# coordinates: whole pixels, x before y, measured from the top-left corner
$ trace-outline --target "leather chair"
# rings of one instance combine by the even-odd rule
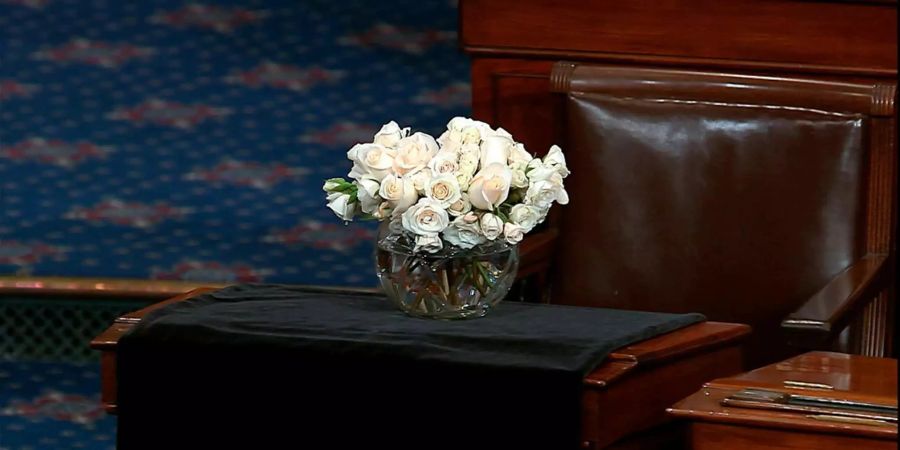
[[[852,84],[802,79],[622,67],[580,65],[562,62],[555,65],[551,78],[552,90],[560,93],[565,105],[563,147],[573,174],[566,180],[571,204],[560,208],[549,229],[527,240],[522,247],[522,267],[525,273],[538,273],[549,268],[550,301],[555,303],[642,310],[705,313],[710,320],[747,323],[755,329],[746,349],[746,363],[755,367],[812,348],[831,347],[843,329],[865,310],[883,335],[891,325],[888,309],[892,308],[895,206],[896,199],[894,117],[895,85]]]

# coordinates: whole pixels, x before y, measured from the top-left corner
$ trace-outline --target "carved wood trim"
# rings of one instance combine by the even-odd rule
[[[894,218],[896,213],[895,197],[896,193],[896,145],[894,133],[896,118],[872,118],[870,142],[869,200],[867,218],[868,223],[867,252],[886,254],[893,251],[896,245],[892,240]],[[883,109],[893,109],[893,97],[887,97],[891,106],[877,106]]]
[[[895,137],[897,84],[877,84],[874,88],[872,97],[868,202],[866,218],[867,222],[866,250],[892,256],[888,263],[893,266],[896,246],[895,237],[897,185],[896,175],[897,151]],[[893,336],[895,332],[892,314],[895,282],[893,270],[889,270],[886,288],[876,296],[864,310],[853,336],[861,340],[854,345],[863,355],[881,357],[890,355]]]
[[[872,97],[872,106],[871,115],[881,117],[893,117],[895,110],[895,101],[897,92],[897,88],[895,84],[887,84],[879,83],[874,86]]]
[[[551,92],[562,93],[568,92],[570,89],[571,78],[578,64],[566,61],[559,61],[554,64],[552,69],[550,78],[551,88]]]
[[[558,60],[576,60],[593,63],[640,65],[671,66],[682,68],[705,69],[712,69],[799,74],[875,77],[876,78],[893,78],[897,76],[897,70],[869,67],[817,65],[705,58],[611,53],[568,50],[549,50],[523,49],[508,47],[464,46],[464,51],[474,57],[482,57],[493,58],[514,56],[531,59]]]

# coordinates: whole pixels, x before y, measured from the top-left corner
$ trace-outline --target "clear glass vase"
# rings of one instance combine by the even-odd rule
[[[484,316],[495,307],[507,294],[515,278],[518,266],[518,248],[501,240],[488,242],[470,249],[462,249],[444,242],[444,248],[436,253],[414,252],[414,238],[405,232],[392,232],[383,226],[379,231],[376,246],[376,265],[377,273],[387,297],[401,310],[412,316],[437,319],[464,319]]]

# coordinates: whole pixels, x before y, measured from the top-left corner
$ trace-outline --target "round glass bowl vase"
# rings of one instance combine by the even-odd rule
[[[377,274],[388,299],[408,315],[426,318],[451,320],[481,317],[489,313],[505,297],[514,281],[518,267],[518,247],[500,240],[490,241],[470,249],[462,249],[444,242],[444,248],[436,253],[414,252],[414,237],[404,232],[389,232],[383,227],[378,236],[376,244],[376,264]]]

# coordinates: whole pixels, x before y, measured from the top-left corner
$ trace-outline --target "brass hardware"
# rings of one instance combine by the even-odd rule
[[[818,420],[843,423],[868,425],[879,426],[895,426],[897,425],[881,420],[860,418],[822,414],[818,414],[814,415],[806,415],[807,418]]]
[[[799,381],[791,380],[785,380],[783,383],[785,387],[789,388],[806,389],[830,390],[834,390],[833,386],[828,384]]]

